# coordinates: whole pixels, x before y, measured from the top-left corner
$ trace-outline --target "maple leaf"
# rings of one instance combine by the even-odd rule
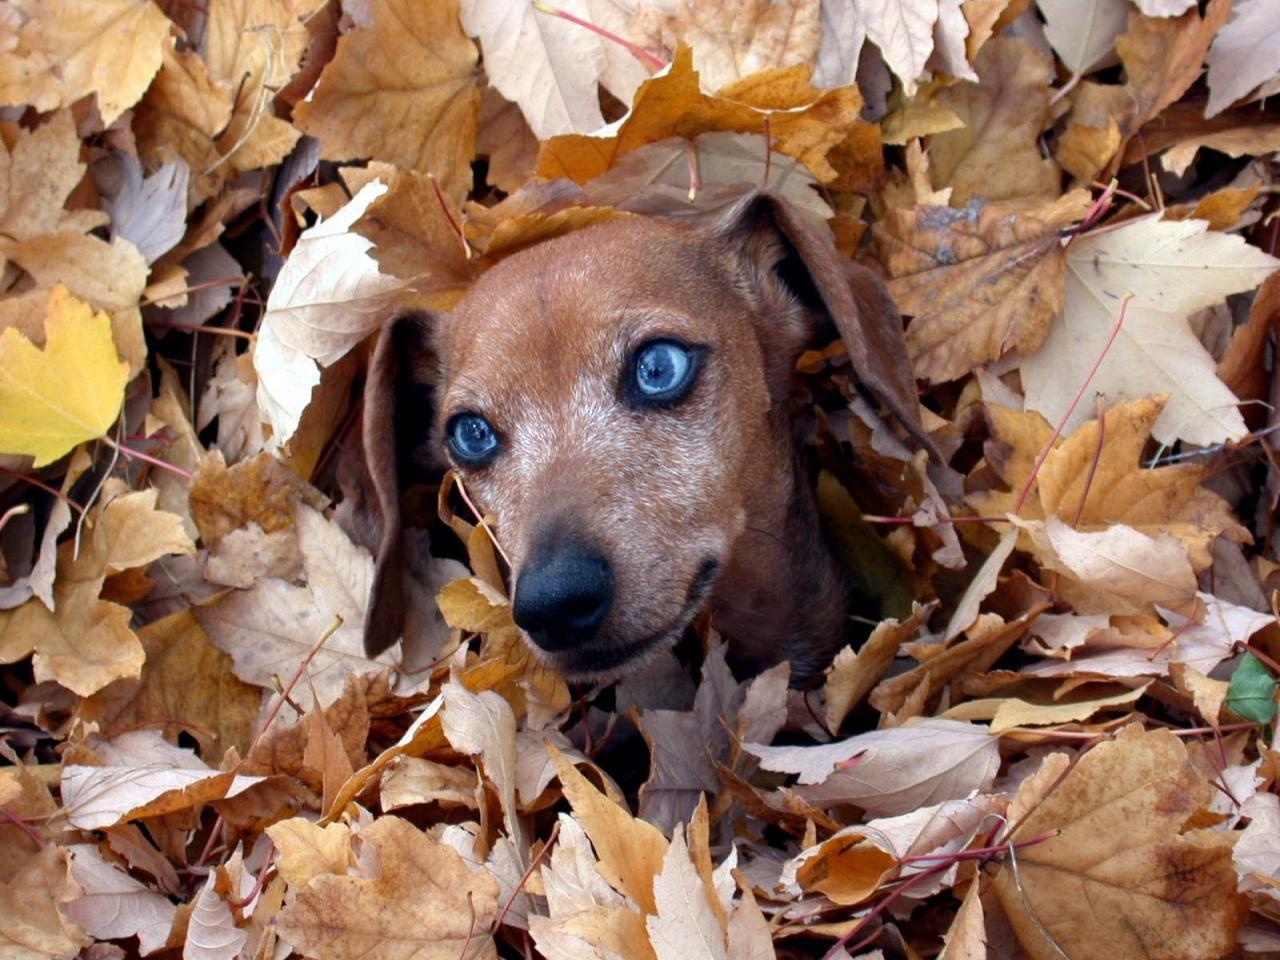
[[[1211,306],[1230,294],[1252,289],[1279,265],[1279,261],[1231,235],[1208,232],[1204,221],[1165,221],[1150,215],[1080,237],[1067,248],[1067,278],[1064,312],[1037,353],[1024,360],[1021,366],[1027,405],[1057,424],[1102,350],[1125,297],[1132,294],[1118,335],[1089,385],[1113,403],[1145,396],[1168,394],[1169,402],[1151,429],[1153,437],[1166,444],[1179,438],[1192,443],[1210,444],[1240,438],[1247,432],[1233,394],[1216,378],[1214,361],[1188,327],[1186,317],[1193,311]],[[1089,416],[1083,403],[1065,420],[1068,434]]]
[[[792,0],[780,3],[767,0],[721,0],[717,2],[683,3],[677,7],[671,27],[677,37],[692,48],[695,66],[707,90],[717,91],[733,82],[766,69],[805,64],[816,58],[819,40],[819,1],[815,0]]]
[[[1051,221],[972,199],[964,209],[926,206],[893,210],[872,228],[881,257],[891,276],[890,290],[903,313],[912,316],[906,339],[917,378],[935,382],[956,379],[1014,349],[1025,355],[1034,351],[1048,334],[1052,318],[1062,306],[1065,264],[1059,232],[1073,217],[1073,211],[1058,211]]]
[[[743,744],[745,750],[760,759],[762,769],[799,774],[797,791],[818,804],[853,803],[873,814],[890,816],[911,811],[927,803],[966,796],[971,791],[989,788],[999,764],[997,742],[983,727],[947,720],[929,719],[890,729],[874,731],[829,744],[808,747]],[[910,764],[903,764],[906,755],[915,757]]]
[[[36,467],[55,461],[79,443],[105,435],[118,416],[128,376],[128,365],[120,360],[112,337],[110,319],[103,313],[95,315],[88,305],[73,298],[63,287],[56,287],[50,295],[45,323],[45,350],[39,350],[15,328],[0,331],[0,451],[32,456]]]
[[[375,0],[370,10],[371,25],[353,30],[339,40],[337,51],[309,98],[298,106],[294,116],[298,128],[320,140],[324,159],[345,160],[371,157],[435,176],[448,196],[461,200],[471,188],[470,160],[475,152],[476,115],[480,97],[477,49],[460,30],[457,1],[423,4],[402,0]]]
[[[645,69],[628,53],[612,48],[610,42],[566,20],[539,12],[530,4],[510,4],[502,0],[460,0],[460,18],[465,31],[480,41],[490,82],[507,99],[518,104],[538,139],[571,133],[595,131],[605,124],[600,110],[598,87],[600,82],[624,103],[630,102],[638,84],[645,78]],[[625,33],[625,17],[611,11],[612,4],[578,0],[567,0],[559,5],[565,12],[618,33]]]
[[[973,197],[1037,206],[1058,196],[1060,176],[1055,163],[1042,158],[1037,142],[1041,132],[1049,122],[1049,94],[1046,86],[1053,64],[1021,39],[999,37],[985,44],[974,65],[980,79],[978,84],[959,84],[938,93],[936,101],[963,121],[965,127],[936,134],[931,140],[930,153],[935,186],[952,186],[952,205],[964,204]]]
[[[276,923],[282,937],[306,956],[317,957],[352,954],[382,960],[410,955],[427,960],[471,960],[497,956],[490,930],[497,906],[498,884],[487,872],[473,872],[450,846],[430,838],[402,818],[384,815],[359,832],[359,843],[369,851],[360,860],[364,868],[353,875],[320,874],[295,890],[295,900],[278,914]]]
[[[61,812],[67,823],[79,829],[92,830],[135,819],[190,809],[215,800],[234,796],[262,782],[262,778],[212,770],[190,751],[168,744],[157,731],[142,730],[124,733],[110,741],[96,741],[92,744],[103,765],[91,766],[69,764],[63,767],[61,782],[63,806]]]
[[[1123,0],[1086,0],[1082,3],[1071,0],[1036,0],[1045,18],[1045,36],[1066,67],[1076,76],[1090,72],[1114,54],[1114,42],[1126,27],[1129,4]]]
[[[819,180],[831,179],[837,174],[825,157],[858,123],[862,100],[854,87],[824,92],[808,84],[808,69],[799,67],[767,71],[725,88],[716,97],[703,93],[689,48],[680,46],[669,68],[640,84],[628,115],[596,136],[564,135],[545,140],[540,151],[535,172],[544,177],[565,176],[583,184],[610,168],[623,155],[643,145],[675,136],[690,138],[701,133],[725,130],[746,133],[764,133],[767,127],[776,149],[803,162]]]
[[[141,97],[160,66],[162,50],[171,28],[170,22],[152,0],[62,0],[54,6],[38,0],[13,0],[13,5],[24,18],[16,36],[17,52],[8,51],[0,68],[0,102],[9,105],[31,104],[43,112],[70,104],[87,95],[95,93],[103,124],[109,126]]]
[[[1274,8],[1262,0],[1238,0],[1232,7],[1232,18],[1216,35],[1207,55],[1209,97],[1205,109],[1205,117],[1213,117],[1258,86],[1280,75],[1280,21],[1276,18]]]
[[[62,905],[61,910],[92,936],[104,940],[137,936],[141,955],[145,956],[165,946],[178,909],[163,893],[151,890],[114,864],[105,860],[96,844],[74,844],[66,847],[70,862],[70,875],[83,891],[80,896]]]
[[[725,936],[708,899],[714,893],[707,889],[692,862],[685,842],[683,826],[677,825],[663,861],[663,869],[653,880],[656,914],[646,918],[646,928],[658,960],[683,960],[690,957],[707,958],[711,960],[728,960]]]
[[[1018,878],[1007,865],[996,873],[992,887],[1020,943],[1032,957],[1082,956],[1171,956],[1208,959],[1230,951],[1247,906],[1236,892],[1229,835],[1213,831],[1183,832],[1188,822],[1208,801],[1211,789],[1188,763],[1184,746],[1171,732],[1130,726],[1113,742],[1103,743],[1083,755],[1054,791],[1032,808],[1011,838],[1014,842],[1053,835],[1018,852]]]
[[[1248,532],[1235,521],[1227,502],[1200,484],[1208,477],[1204,467],[1189,463],[1143,469],[1139,458],[1166,405],[1161,399],[1144,398],[1110,407],[1099,420],[1089,421],[1065,439],[1057,439],[1040,466],[1020,513],[1026,519],[1040,519],[1052,514],[1065,519],[1077,530],[1100,531],[1113,524],[1124,524],[1153,537],[1168,532],[1184,545],[1197,571],[1212,563],[1212,545],[1219,535],[1247,542]],[[1011,512],[1053,429],[1036,412],[1021,413],[1002,406],[988,405],[987,413],[992,438],[987,447],[988,462],[1010,488],[1009,492],[990,491],[971,495],[968,502],[983,515],[1001,515]]]
[[[382,274],[369,252],[372,242],[351,230],[351,226],[388,187],[376,180],[366,185],[335,215],[303,233],[273,287],[254,350],[254,365],[258,378],[257,403],[273,429],[272,445],[283,443],[295,434],[320,374],[315,364],[330,365],[381,325],[402,282]]]

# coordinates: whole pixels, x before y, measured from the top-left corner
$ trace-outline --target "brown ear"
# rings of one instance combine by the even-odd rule
[[[400,495],[420,451],[428,445],[433,418],[430,385],[434,377],[434,360],[430,350],[431,315],[415,313],[392,319],[378,334],[370,361],[363,402],[363,453],[372,491],[378,529],[375,569],[365,620],[364,647],[369,658],[382,653],[400,638],[404,630],[406,606]]]
[[[809,218],[786,201],[761,191],[754,191],[733,205],[722,218],[715,231],[756,257],[771,249],[774,262],[763,265],[806,307],[817,322],[809,334],[813,341],[837,331],[845,344],[860,386],[874,396],[931,454],[938,456],[937,448],[921,422],[915,382],[908,357],[901,317],[883,281],[868,269],[839,254],[825,225]],[[776,238],[777,245],[759,243],[762,236]]]

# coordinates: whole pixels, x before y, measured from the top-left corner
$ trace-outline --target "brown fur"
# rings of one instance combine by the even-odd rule
[[[426,378],[434,383],[434,407],[428,428],[436,447],[446,418],[460,410],[482,412],[503,437],[503,452],[488,468],[463,472],[468,489],[497,519],[500,539],[511,558],[514,585],[535,541],[550,527],[573,530],[608,556],[615,580],[614,600],[599,634],[585,648],[538,655],[574,678],[613,678],[677,639],[705,601],[698,588],[699,571],[712,559],[720,572],[708,594],[714,624],[728,639],[737,661],[750,668],[790,658],[805,679],[820,671],[843,640],[848,604],[840,571],[822,536],[809,484],[798,467],[788,400],[794,363],[801,350],[833,327],[844,337],[861,382],[925,445],[897,312],[877,278],[837,256],[823,227],[812,227],[780,200],[754,193],[707,230],[647,217],[612,221],[540,244],[499,264],[486,273],[448,317],[409,321],[384,332],[371,367],[365,422],[367,456],[383,518],[383,536],[366,637],[371,652],[395,642],[403,613],[398,581],[399,550],[396,463],[404,457],[387,425],[394,414],[404,434],[404,389]],[[706,361],[689,398],[669,410],[634,411],[619,400],[619,380],[631,349],[664,334],[707,347]]]

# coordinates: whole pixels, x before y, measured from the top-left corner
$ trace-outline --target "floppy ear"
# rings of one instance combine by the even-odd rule
[[[875,397],[934,457],[939,451],[923,426],[900,315],[884,283],[872,271],[839,254],[824,223],[812,221],[786,201],[761,191],[752,191],[727,210],[714,231],[743,252],[755,274],[771,278],[804,306],[811,322],[805,338],[811,343],[837,332],[845,344],[860,386]]]
[[[431,386],[435,371],[431,343],[432,315],[413,313],[390,320],[379,333],[372,352],[364,395],[362,431],[364,459],[373,493],[372,504],[378,528],[374,576],[365,619],[364,648],[370,658],[382,653],[401,637],[405,624],[406,606],[400,494],[429,438],[433,421]]]

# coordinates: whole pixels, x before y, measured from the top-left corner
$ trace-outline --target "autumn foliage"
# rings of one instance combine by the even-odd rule
[[[0,0],[0,958],[545,958],[549,960],[822,957],[1208,958],[1280,953],[1280,755],[1273,750],[1278,663],[1280,220],[1280,5],[1267,0],[567,0],[563,8],[506,0]],[[415,597],[405,644],[369,661],[360,643],[373,566],[352,474],[369,337],[397,310],[450,308],[488,266],[539,241],[615,217],[709,215],[762,184],[830,227],[838,248],[883,275],[898,306],[937,459],[907,443],[863,399],[841,346],[818,344],[800,359],[796,386],[818,503],[852,579],[880,604],[814,690],[790,690],[787,663],[748,679],[730,673],[722,640],[701,620],[683,649],[609,688],[573,687],[532,659],[512,618],[501,534],[449,475],[406,492],[422,534],[408,572]]]

